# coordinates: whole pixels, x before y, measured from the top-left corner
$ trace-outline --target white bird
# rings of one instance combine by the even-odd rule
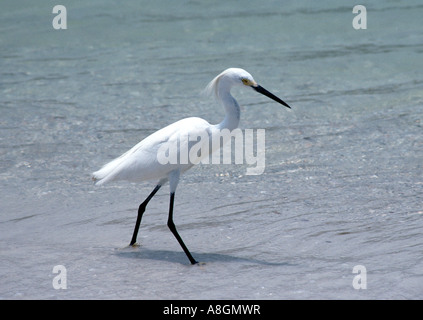
[[[158,180],[156,187],[139,207],[135,227],[130,245],[135,245],[142,217],[148,203],[165,182],[169,182],[170,188],[170,198],[169,213],[167,225],[178,241],[191,263],[196,265],[197,261],[193,257],[177,232],[173,219],[174,198],[180,175],[192,167],[195,163],[169,163],[163,164],[159,159],[160,153],[164,145],[177,147],[177,159],[180,159],[182,146],[178,144],[183,136],[197,137],[208,136],[207,148],[212,139],[213,135],[223,129],[233,130],[238,127],[240,116],[240,108],[237,102],[230,93],[231,87],[236,86],[249,87],[289,108],[290,106],[274,95],[257,84],[251,75],[243,69],[235,68],[229,68],[221,73],[210,82],[206,88],[207,92],[214,93],[218,101],[222,103],[226,112],[225,118],[219,124],[211,125],[206,120],[196,117],[186,118],[169,125],[155,132],[140,142],[124,154],[108,163],[91,175],[97,186],[115,180],[143,181],[148,180]],[[188,143],[188,150],[192,147],[192,143]],[[209,150],[213,152],[217,150]]]

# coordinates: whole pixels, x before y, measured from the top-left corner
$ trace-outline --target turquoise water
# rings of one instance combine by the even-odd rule
[[[201,1],[127,1],[123,4],[110,1],[73,1],[67,5],[67,30],[55,30],[52,25],[54,1],[2,1],[0,5],[0,234],[0,299],[129,299],[321,299],[421,299],[423,295],[422,229],[423,225],[423,78],[422,74],[423,48],[422,4],[418,1],[373,1],[367,5],[367,30],[355,30],[352,25],[354,4],[350,1],[261,1],[257,3]],[[149,204],[139,235],[142,246],[136,249],[128,248],[138,206],[153,188],[155,183],[113,183],[100,188],[93,187],[89,174],[161,127],[188,116],[199,116],[214,124],[222,121],[224,109],[200,93],[210,80],[227,67],[242,67],[251,73],[257,82],[293,106],[291,112],[249,89],[232,91],[241,106],[241,128],[266,129],[266,171],[260,176],[245,176],[245,165],[201,165],[186,173],[179,184],[175,202],[175,224],[194,257],[206,264],[192,267],[167,227],[168,190],[165,186]],[[67,290],[55,290],[52,284],[56,264],[67,268]],[[367,272],[367,289],[355,290],[353,284],[355,265],[365,265]]]

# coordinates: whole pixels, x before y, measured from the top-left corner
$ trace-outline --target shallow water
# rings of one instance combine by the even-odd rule
[[[223,3],[186,1],[178,3],[133,1],[124,5],[109,1],[74,1],[67,6],[68,30],[54,30],[51,24],[55,2],[3,1],[0,5],[0,175],[0,299],[419,299],[423,297],[423,243],[421,233],[423,225],[423,145],[422,6],[419,1],[373,2],[367,6],[367,30],[355,30],[352,26],[352,4],[346,1],[290,2],[266,1],[242,7],[236,0]],[[176,193],[175,224],[194,257],[205,264],[193,267],[166,226],[169,188],[165,186],[149,204],[139,234],[140,248],[128,248],[139,204],[154,187],[154,181],[135,184],[120,182],[94,188],[89,174],[154,131],[183,117],[200,116],[212,123],[220,122],[224,114],[222,108],[200,93],[209,81],[227,67],[245,67],[259,83],[294,107],[291,112],[251,90],[233,90],[242,108],[241,128],[266,129],[266,169],[261,176],[245,176],[247,165],[199,165],[184,175]],[[353,267],[362,264],[367,270],[367,290],[353,288]],[[67,290],[56,290],[53,286],[55,265],[66,267]]]

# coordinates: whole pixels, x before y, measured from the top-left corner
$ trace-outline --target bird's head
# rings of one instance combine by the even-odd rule
[[[288,108],[292,108],[288,104],[259,85],[258,84],[251,75],[251,74],[244,70],[239,68],[229,68],[224,71],[211,81],[206,90],[210,92],[214,91],[217,97],[218,95],[218,84],[220,83],[229,88],[232,86],[245,86],[250,87],[256,91],[266,96],[283,105]]]

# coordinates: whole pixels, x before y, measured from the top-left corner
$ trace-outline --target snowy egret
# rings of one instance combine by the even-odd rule
[[[127,152],[103,166],[100,170],[93,173],[93,180],[99,185],[115,180],[127,180],[131,181],[158,180],[156,187],[140,205],[138,209],[138,215],[130,245],[135,245],[142,217],[147,205],[164,183],[169,182],[170,188],[170,199],[168,220],[167,225],[179,243],[192,265],[197,263],[179,235],[173,221],[173,212],[175,192],[179,181],[180,175],[193,166],[192,162],[187,163],[163,164],[158,161],[158,153],[162,145],[172,143],[177,144],[182,135],[197,137],[206,134],[211,142],[213,135],[224,129],[232,130],[238,127],[240,116],[240,107],[229,91],[234,86],[240,86],[249,87],[262,94],[289,108],[291,107],[280,99],[256,83],[252,76],[243,69],[235,68],[229,68],[218,75],[206,86],[206,92],[215,95],[218,101],[222,103],[226,112],[225,118],[219,124],[211,125],[206,120],[195,117],[186,118],[169,125],[155,132],[144,139]],[[178,153],[181,147],[178,143]],[[217,150],[209,150],[213,152]]]

